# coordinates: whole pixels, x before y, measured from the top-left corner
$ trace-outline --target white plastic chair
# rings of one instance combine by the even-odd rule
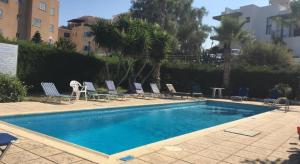
[[[86,86],[81,85],[78,81],[72,80],[70,83],[70,88],[71,86],[73,90],[71,95],[72,97],[75,93],[76,97],[76,100],[79,100],[81,92],[82,93],[86,94],[85,95],[86,102],[87,100],[87,91]]]

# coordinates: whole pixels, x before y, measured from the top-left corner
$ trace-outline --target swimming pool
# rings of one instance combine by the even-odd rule
[[[177,136],[199,130],[247,117],[268,111],[268,107],[248,105],[242,105],[231,103],[209,102],[198,102],[193,102],[172,104],[140,106],[82,111],[31,115],[19,116],[1,117],[0,120],[25,128],[54,137],[66,141],[100,152],[110,155],[147,144]]]

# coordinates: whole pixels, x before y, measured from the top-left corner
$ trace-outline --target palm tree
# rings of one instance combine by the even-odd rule
[[[171,52],[171,39],[169,34],[161,29],[158,25],[153,29],[151,36],[152,36],[152,45],[150,53],[150,60],[152,61],[153,65],[153,75],[154,81],[158,86],[160,89],[160,75],[161,63]]]
[[[97,24],[91,26],[91,30],[93,35],[94,35],[94,40],[96,44],[100,47],[104,48],[106,54],[113,50],[120,50],[122,46],[122,36],[121,34],[116,28],[109,20],[101,19],[96,23]]]
[[[292,1],[290,5],[291,11],[291,23],[297,27],[300,27],[300,0],[296,0]]]
[[[243,43],[249,40],[249,33],[248,33],[242,29],[243,25],[248,22],[246,21],[241,22],[237,17],[224,16],[221,21],[221,25],[218,27],[214,27],[215,33],[216,31],[216,36],[213,36],[212,39],[217,40],[223,45],[224,66],[223,79],[223,86],[225,87],[229,87],[230,83],[231,60],[231,47],[233,43]]]

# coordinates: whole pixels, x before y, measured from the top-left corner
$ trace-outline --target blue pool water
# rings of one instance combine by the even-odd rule
[[[247,117],[267,111],[269,108],[249,105],[240,105],[228,103],[204,102],[192,102],[188,103],[172,104],[131,107],[103,110],[94,110],[74,112],[66,112],[62,113],[4,117],[0,118],[0,120],[41,133],[82,146],[111,155],[112,154],[147,144],[206,128]]]

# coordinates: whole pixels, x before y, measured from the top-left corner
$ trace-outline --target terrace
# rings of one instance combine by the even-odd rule
[[[13,145],[1,160],[2,163],[70,163],[124,163],[118,159],[131,154],[135,159],[125,163],[259,163],[257,162],[291,163],[299,163],[299,155],[300,143],[296,132],[296,128],[300,114],[300,106],[292,106],[289,113],[279,110],[275,110],[221,125],[172,138],[112,155],[108,157],[87,149],[69,144],[56,139],[3,123],[0,123],[0,127],[1,131],[11,133],[20,139]],[[178,102],[186,102],[179,100],[156,99],[152,100],[131,99],[126,101],[100,102],[89,102],[81,101],[74,104],[55,105],[36,102],[4,103],[0,105],[1,116],[8,115],[70,111],[95,108],[129,106],[151,104],[171,103]],[[232,127],[236,128],[252,130],[262,132],[258,135],[251,137],[225,132],[224,130]],[[253,102],[242,102],[248,104],[262,104]],[[217,100],[220,101],[229,101],[227,100]]]

